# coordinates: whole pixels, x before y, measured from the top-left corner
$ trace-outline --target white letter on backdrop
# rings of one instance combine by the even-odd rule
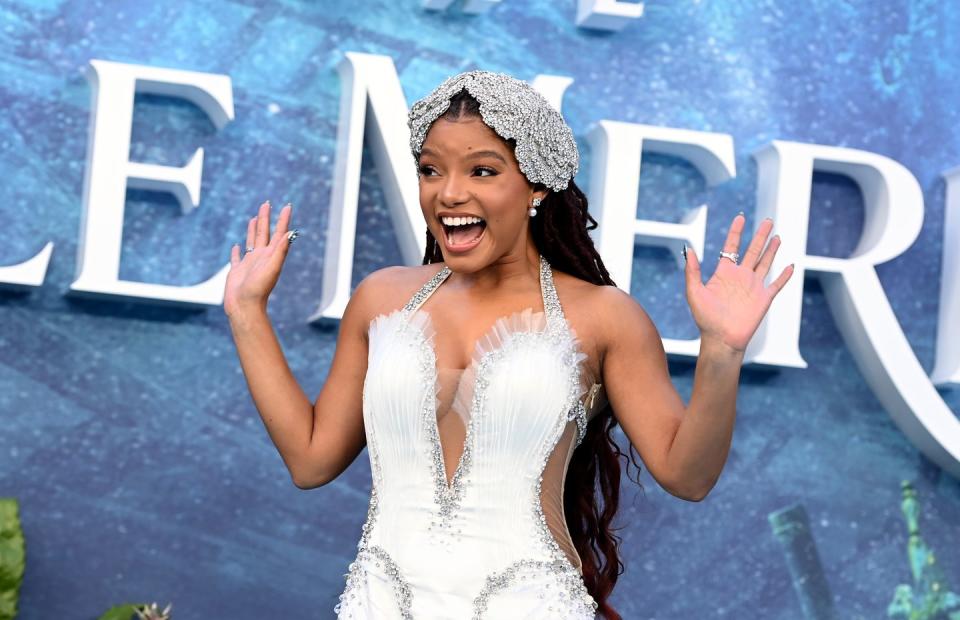
[[[42,286],[54,246],[53,241],[48,241],[42,250],[26,261],[11,266],[0,266],[0,287],[11,290],[27,290],[32,287]]]
[[[775,278],[789,261],[797,263],[792,278],[802,283],[805,270],[819,279],[833,316],[864,377],[893,420],[919,450],[953,476],[960,478],[960,422],[942,399],[918,361],[893,312],[874,267],[900,255],[916,240],[922,225],[924,207],[921,189],[915,177],[901,164],[885,156],[854,149],[779,141],[774,141],[753,153],[758,163],[757,219],[772,216],[776,227],[786,232],[769,274]],[[864,233],[849,258],[806,255],[812,177],[814,170],[844,175],[856,181],[863,195],[865,211]],[[766,363],[777,362],[786,354],[799,356],[798,346],[802,295],[802,286],[785,287],[748,346],[747,357]]]
[[[686,213],[679,224],[636,219],[642,154],[644,150],[678,157],[690,162],[702,173],[710,187],[736,176],[733,140],[730,135],[602,120],[587,134],[594,157],[590,181],[589,202],[595,208],[598,227],[593,233],[597,247],[612,278],[621,289],[629,293],[635,244],[662,246],[670,250],[683,269],[681,247],[686,242],[702,258],[705,236],[707,205],[702,205]],[[700,339],[675,339],[663,338],[664,348],[671,355],[697,357]]]
[[[363,142],[367,135],[383,189],[403,260],[407,265],[416,265],[422,261],[425,226],[419,204],[419,192],[415,164],[409,149],[410,134],[406,117],[408,108],[393,61],[387,56],[347,52],[337,67],[341,80],[341,93],[337,141],[325,252],[320,308],[307,320],[312,321],[340,320],[350,295],[352,278]],[[367,124],[368,113],[372,122]]]
[[[576,20],[576,24],[581,27],[613,31],[620,31],[630,22],[641,17],[644,10],[644,2],[627,2],[619,0],[578,0],[578,6]]]
[[[91,116],[75,281],[70,286],[69,294],[101,298],[116,298],[132,301],[150,300],[184,306],[213,306],[221,304],[229,262],[216,274],[205,282],[188,286],[175,286],[120,280],[119,275],[123,222],[127,187],[170,192],[177,198],[185,215],[198,206],[203,156],[203,149],[199,147],[184,167],[177,167],[131,162],[129,156],[135,91],[188,99],[205,111],[219,130],[234,116],[230,76],[166,69],[92,59],[86,73],[92,89]]]
[[[941,270],[941,284],[935,361],[930,380],[936,385],[943,386],[951,384],[960,384],[960,166],[947,171],[943,174],[946,184],[945,213]]]

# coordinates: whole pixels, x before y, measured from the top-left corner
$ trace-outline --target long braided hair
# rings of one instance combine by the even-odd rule
[[[599,606],[597,612],[606,620],[621,620],[621,616],[607,601],[623,569],[618,550],[620,540],[611,524],[619,508],[621,475],[620,458],[627,457],[613,438],[613,429],[619,425],[608,402],[591,418],[582,442],[573,453],[566,476],[563,501],[566,523],[575,547],[581,559],[584,583]],[[594,284],[615,285],[603,263],[587,231],[597,228],[597,223],[588,212],[586,196],[571,179],[566,190],[548,193],[538,210],[538,215],[528,220],[536,247],[554,268]],[[464,89],[453,97],[443,117],[453,121],[465,116],[482,118],[477,101]],[[444,261],[439,244],[428,228],[423,264]],[[637,470],[636,483],[642,487],[639,478],[641,470],[634,447],[630,444],[627,465],[632,461]],[[603,502],[599,504],[596,489],[598,484]],[[508,142],[513,149],[515,141],[511,138]],[[546,189],[538,184],[537,189]]]

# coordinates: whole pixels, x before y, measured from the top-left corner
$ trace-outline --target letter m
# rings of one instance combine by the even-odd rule
[[[419,193],[414,161],[409,150],[408,108],[393,61],[386,56],[347,52],[337,67],[341,80],[341,99],[334,171],[322,280],[322,294],[319,310],[309,318],[310,322],[337,320],[341,318],[351,292],[352,271],[355,243],[363,142],[366,134],[382,186],[404,264],[412,265],[421,263],[424,224],[419,204]]]

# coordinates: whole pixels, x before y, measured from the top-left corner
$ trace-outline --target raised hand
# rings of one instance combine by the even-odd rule
[[[691,249],[686,250],[686,297],[702,339],[712,339],[740,352],[744,351],[776,295],[788,281],[793,272],[793,264],[787,266],[768,287],[764,282],[780,243],[779,235],[774,235],[769,244],[764,248],[769,234],[773,227],[773,220],[767,217],[761,224],[738,265],[726,257],[720,257],[715,274],[703,285],[699,260]],[[735,216],[729,229],[723,251],[737,253],[746,217],[741,213]]]
[[[258,214],[248,222],[246,248],[253,248],[252,252],[246,250],[242,257],[239,245],[235,244],[231,250],[231,268],[228,273],[224,292],[224,311],[228,316],[239,310],[250,307],[266,309],[267,300],[277,281],[290,244],[297,232],[287,233],[293,205],[288,204],[281,209],[274,233],[270,237],[270,205],[267,201],[260,205]]]

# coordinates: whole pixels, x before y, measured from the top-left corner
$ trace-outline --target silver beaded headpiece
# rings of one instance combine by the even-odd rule
[[[505,140],[512,138],[516,141],[515,154],[521,171],[531,183],[541,183],[555,191],[564,190],[579,168],[579,153],[571,130],[557,110],[539,93],[527,83],[502,73],[474,70],[449,77],[430,94],[414,103],[408,115],[408,125],[411,131],[410,146],[415,160],[419,161],[420,152],[428,130],[432,123],[449,108],[451,98],[464,88],[478,101],[481,115],[485,123]]]

